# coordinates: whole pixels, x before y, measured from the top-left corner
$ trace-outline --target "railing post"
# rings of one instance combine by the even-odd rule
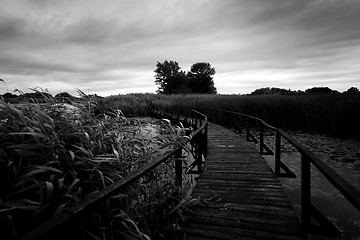
[[[264,145],[263,147],[264,143],[264,126],[262,122],[260,122],[260,154],[263,154],[264,152]]]
[[[250,141],[249,135],[250,137],[249,130],[249,119],[250,118],[246,117],[246,140],[249,141]]]
[[[234,125],[233,123],[234,127],[233,125],[234,129],[234,130],[237,134],[238,130],[238,125],[237,127],[238,121],[238,117],[236,113],[233,113],[233,119]]]
[[[175,182],[176,186],[181,187],[182,183],[182,148],[180,148],[175,154]]]
[[[195,117],[195,126],[196,126],[195,130],[199,129],[198,128],[198,119],[199,118]]]
[[[195,123],[194,118],[194,113],[195,112],[191,111],[191,123],[192,127],[196,130],[196,127],[194,125],[194,121]]]
[[[199,136],[199,140],[197,140],[197,144],[196,144],[197,146],[195,152],[196,150],[196,160],[199,173],[203,172],[202,171],[202,148],[201,144],[203,144],[199,141],[201,141],[201,136]]]
[[[232,116],[233,121],[232,119],[233,123],[233,126],[232,126],[234,130],[235,133],[236,131],[237,125],[236,127],[237,123],[236,125],[236,114],[234,113],[232,113],[233,117]]]
[[[276,175],[280,175],[280,169],[281,153],[281,135],[279,131],[277,129],[276,133],[275,142],[275,173]]]
[[[229,125],[228,120],[228,116],[229,116],[227,112],[225,111],[223,111],[224,118],[223,122],[224,121],[223,127],[224,125],[227,129]]]
[[[311,182],[310,163],[310,159],[306,155],[302,153],[301,158],[301,198],[302,202],[301,203],[301,223],[304,227],[305,229],[309,229],[309,228],[311,224]]]
[[[232,113],[229,112],[228,115],[228,121],[229,129],[232,129],[233,125],[233,120]]]
[[[229,128],[230,124],[230,120],[229,116],[230,116],[228,112],[225,112],[226,114],[225,122],[226,121],[225,123],[227,128]]]
[[[219,124],[222,125],[223,125],[223,115],[219,110]]]
[[[220,111],[221,110],[217,110],[217,114],[218,122],[217,123],[221,125],[222,125],[222,115]]]
[[[208,140],[208,123],[206,123],[204,131],[204,154],[205,158],[207,156]]]

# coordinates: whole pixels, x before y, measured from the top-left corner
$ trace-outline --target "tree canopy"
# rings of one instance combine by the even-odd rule
[[[274,95],[272,94],[279,95],[303,95],[308,94],[306,95],[323,94],[340,94],[340,92],[336,90],[331,89],[328,87],[315,87],[304,90],[306,91],[298,90],[296,91],[288,89],[278,88],[274,87],[270,88],[271,87],[264,87],[266,88],[261,88],[257,89],[251,93],[249,94],[252,95]],[[342,93],[346,94],[360,94],[360,90],[356,87],[350,87],[350,88]]]
[[[190,71],[186,74],[181,69],[179,65],[176,61],[171,61],[165,60],[163,63],[157,62],[156,69],[153,71],[156,73],[155,78],[155,83],[159,86],[157,91],[158,93],[167,94],[190,93],[216,93],[212,76],[215,74],[215,68],[211,67],[210,63],[202,62],[196,63],[192,65]]]
[[[356,87],[350,87],[349,89],[344,92],[344,93],[349,94],[359,94],[360,92],[360,90]]]
[[[263,88],[257,89],[250,94],[251,95],[270,95],[274,94],[279,95],[292,95],[300,93],[300,92],[293,91],[289,89],[278,88],[274,87],[270,88],[271,87],[267,87]]]
[[[61,92],[57,94],[56,93],[55,97],[58,101],[66,103],[71,103],[71,100],[73,100],[76,98],[67,92]]]
[[[212,76],[216,73],[215,68],[211,67],[212,66],[208,63],[204,62],[199,62],[192,65],[190,70],[187,75],[189,80],[189,86],[193,93],[209,93],[211,94],[216,93],[216,88],[215,88]]]
[[[184,71],[181,71],[181,68],[176,61],[169,61],[165,60],[163,63],[157,62],[156,69],[153,71],[156,73],[155,78],[156,78],[155,83],[159,85],[158,91],[156,92],[160,93],[167,94],[172,94],[186,92],[188,91],[187,86],[186,80],[186,76]]]
[[[338,91],[330,89],[329,87],[315,87],[305,90],[305,93],[310,94],[328,94],[332,93],[332,94],[336,93],[340,93]]]

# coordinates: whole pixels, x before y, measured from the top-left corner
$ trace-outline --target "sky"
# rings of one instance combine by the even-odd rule
[[[0,82],[0,93],[11,92],[17,89],[24,92],[31,92],[31,88],[47,90],[54,95],[60,92],[68,92],[75,96],[77,88],[86,93],[104,96],[132,93],[155,93],[158,88],[155,83],[154,72],[157,62],[176,61],[184,72],[189,71],[192,64],[199,62],[208,62],[217,70],[213,80],[219,94],[245,94],[264,87],[275,87],[296,90],[304,90],[314,87],[328,87],[341,92],[351,87],[360,87],[360,0],[152,0],[0,0],[0,76],[5,82]]]

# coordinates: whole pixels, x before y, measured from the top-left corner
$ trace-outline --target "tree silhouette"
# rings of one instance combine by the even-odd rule
[[[349,89],[344,92],[344,93],[349,94],[359,94],[360,92],[360,90],[356,87],[350,87]]]
[[[182,71],[180,67],[176,61],[171,61],[165,60],[163,63],[157,62],[156,69],[153,71],[156,73],[155,78],[156,78],[155,83],[159,86],[157,91],[158,93],[167,94],[190,93],[201,93],[216,94],[216,89],[214,86],[213,78],[212,77],[215,73],[215,68],[211,67],[210,63],[203,62],[199,62],[192,65],[190,71],[186,74]]]
[[[216,89],[214,85],[213,78],[212,76],[216,73],[215,68],[211,67],[210,63],[203,62],[199,62],[192,65],[190,70],[187,74],[188,79],[189,83],[189,87],[193,93],[203,93],[216,94]]]
[[[312,87],[314,88],[307,89],[306,88],[305,93],[310,94],[332,94],[339,93],[338,91],[330,89],[329,87]]]
[[[281,95],[291,95],[300,94],[302,93],[298,91],[298,92],[290,90],[291,89],[287,89],[272,87],[273,88],[267,87],[263,88],[260,88],[253,91],[250,95],[270,95],[274,94]]]
[[[155,83],[159,86],[157,91],[158,93],[167,94],[185,93],[189,92],[189,90],[187,86],[187,79],[184,71],[183,70],[182,72],[180,67],[176,61],[171,61],[165,60],[163,63],[157,62],[156,69],[153,71],[156,73],[155,78],[156,78]]]
[[[73,100],[76,98],[67,92],[61,92],[57,94],[56,93],[55,97],[58,101],[66,103],[71,103],[71,100]]]

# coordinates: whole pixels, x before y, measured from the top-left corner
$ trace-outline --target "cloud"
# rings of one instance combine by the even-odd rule
[[[274,86],[288,88],[305,87],[328,83],[336,89],[358,84],[354,79],[359,75],[359,66],[357,62],[359,58],[360,34],[357,27],[360,22],[360,2],[356,0],[241,0],[229,0],[225,1],[205,0],[195,1],[165,0],[156,2],[140,0],[110,1],[88,0],[70,1],[66,0],[56,1],[41,0],[13,1],[0,0],[1,7],[0,14],[0,78],[8,80],[9,90],[18,87],[33,87],[38,84],[57,91],[79,88],[100,94],[109,94],[124,93],[128,91],[156,91],[153,72],[157,61],[172,60],[177,61],[184,71],[188,71],[191,65],[197,62],[210,62],[217,72],[214,79],[219,92],[226,93],[250,92],[259,87]]]
[[[17,19],[2,19],[0,22],[0,33],[1,31],[0,40],[2,42],[6,41],[10,41],[13,39],[21,37],[23,31],[21,28],[21,26],[23,22]]]

